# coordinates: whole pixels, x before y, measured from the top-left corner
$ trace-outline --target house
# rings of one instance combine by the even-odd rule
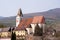
[[[45,20],[44,16],[34,16],[33,18],[29,18],[23,19],[23,15],[21,10],[20,8],[16,17],[16,30],[15,28],[16,35],[22,36],[20,35],[25,36],[27,34],[32,34],[30,33],[34,34],[35,32],[34,31],[37,24],[38,24],[40,28],[43,27],[43,33],[45,33]]]

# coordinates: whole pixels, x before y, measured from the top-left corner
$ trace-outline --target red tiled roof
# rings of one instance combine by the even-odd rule
[[[45,21],[45,20],[44,16],[35,16],[33,19],[32,23],[44,23]]]
[[[24,26],[26,27],[24,28],[28,27],[29,27],[29,26],[32,22],[33,18],[28,18],[28,20],[27,18]]]
[[[28,26],[32,23],[32,19],[34,18],[29,18],[25,19],[22,19],[20,23],[16,29],[17,30],[23,30],[28,27],[30,27]]]
[[[25,28],[30,27],[28,26],[32,23],[44,23],[45,21],[44,16],[36,16],[32,18],[22,19],[20,23],[16,29],[16,30],[20,30],[20,29],[24,30]]]

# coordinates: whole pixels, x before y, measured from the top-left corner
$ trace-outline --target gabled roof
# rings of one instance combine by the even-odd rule
[[[34,24],[38,23],[42,23],[40,24],[45,23],[45,19],[44,16],[36,16],[32,18],[22,19],[20,23],[16,29],[17,30],[23,30],[27,28],[32,28],[29,26],[32,22]]]
[[[32,22],[32,19],[34,18],[29,18],[25,19],[22,19],[20,23],[16,29],[17,30],[23,30],[28,27],[31,27],[29,26]]]
[[[44,23],[45,21],[45,20],[44,16],[35,16],[33,19],[32,23]]]
[[[29,27],[29,26],[32,22],[33,18],[28,18],[27,20],[26,18],[25,25],[24,24],[25,28],[28,27]]]

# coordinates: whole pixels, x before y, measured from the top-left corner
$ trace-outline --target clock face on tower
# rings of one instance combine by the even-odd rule
[[[18,22],[18,20],[15,21]]]
[[[20,18],[16,18],[16,22],[19,22],[20,20]]]
[[[16,26],[17,28],[20,22],[20,18],[16,18]]]

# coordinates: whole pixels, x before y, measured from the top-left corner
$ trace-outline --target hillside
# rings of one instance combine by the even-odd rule
[[[46,17],[44,18],[53,18],[53,19],[57,18],[55,19],[60,18],[60,8],[55,8],[57,9],[53,9],[43,12],[38,12],[26,14],[25,13],[24,17],[29,17],[38,16],[42,15]]]
[[[1,16],[0,15],[0,19],[6,18]]]
[[[46,20],[50,21],[48,20],[52,21],[56,21],[56,23],[59,19],[60,21],[60,8],[55,8],[57,9],[52,9],[47,11],[41,12],[37,12],[33,13],[23,14],[23,18],[27,18],[35,16],[40,16],[40,15],[45,17],[46,19]],[[15,20],[16,16],[14,16],[10,17],[0,18],[0,23],[11,25],[15,25]]]

